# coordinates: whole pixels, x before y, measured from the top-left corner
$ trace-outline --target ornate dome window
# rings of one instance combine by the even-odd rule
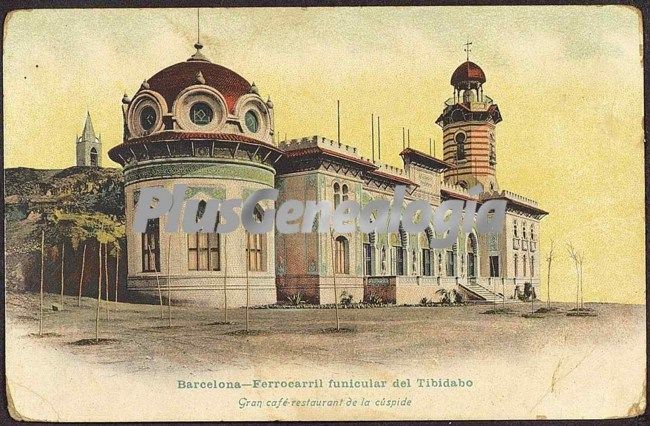
[[[166,105],[164,99],[157,93],[150,90],[146,90],[141,92],[135,97],[130,106],[127,116],[127,126],[130,134],[135,137],[139,137],[151,134],[151,133],[163,130],[163,113],[166,109]]]
[[[212,121],[214,113],[211,107],[207,103],[203,102],[196,102],[190,109],[190,119],[194,124],[202,126],[209,124]]]
[[[194,85],[183,90],[174,103],[174,116],[179,127],[183,130],[192,130],[212,132],[218,131],[225,125],[227,116],[227,110],[226,103],[221,94],[213,88],[203,85]]]
[[[257,115],[253,110],[250,110],[246,112],[245,117],[245,123],[246,127],[249,131],[253,133],[257,133],[259,130],[259,119]]]
[[[157,115],[155,109],[148,105],[143,107],[140,113],[140,125],[145,131],[149,131],[153,128],[156,123],[157,119]]]

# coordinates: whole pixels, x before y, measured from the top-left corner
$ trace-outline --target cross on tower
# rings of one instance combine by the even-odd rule
[[[472,42],[469,42],[469,41],[464,44],[464,50],[466,53],[467,57],[467,61],[469,61],[469,53],[471,52],[471,48],[470,47],[472,44]]]

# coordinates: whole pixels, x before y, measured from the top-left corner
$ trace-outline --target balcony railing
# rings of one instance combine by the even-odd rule
[[[493,104],[495,102],[488,96],[484,95],[483,97],[483,101],[476,101],[470,103],[480,106],[487,107]],[[460,102],[455,102],[453,96],[452,98],[448,98],[443,104],[447,107],[452,106],[457,103],[462,103]]]

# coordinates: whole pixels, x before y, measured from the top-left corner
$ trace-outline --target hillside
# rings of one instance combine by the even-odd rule
[[[45,264],[46,290],[57,291],[60,284],[60,268],[61,246],[66,245],[65,266],[66,286],[70,286],[69,293],[74,294],[81,270],[80,265],[84,243],[89,254],[86,260],[84,279],[90,280],[96,274],[98,265],[96,257],[98,246],[96,241],[90,237],[77,241],[66,237],[64,231],[54,223],[54,211],[85,217],[101,217],[113,227],[124,225],[123,173],[118,169],[87,167],[72,167],[61,170],[20,168],[5,169],[5,229],[6,241],[5,254],[7,278],[7,288],[20,291],[33,290],[40,285],[40,244],[41,230],[45,231],[46,247]]]

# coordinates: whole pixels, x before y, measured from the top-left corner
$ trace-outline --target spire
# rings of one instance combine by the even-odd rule
[[[96,137],[95,138],[95,133],[93,127],[90,114],[87,111],[87,115],[82,135],[83,140],[88,141],[94,141]]]
[[[194,46],[197,50],[187,61],[202,61],[211,62],[200,52],[203,47],[200,41],[200,10],[201,9],[197,8],[197,41]]]
[[[470,46],[473,45],[471,44],[473,43],[468,40],[464,45],[464,50],[466,53],[466,61],[469,62],[469,55],[471,51],[471,50]]]

